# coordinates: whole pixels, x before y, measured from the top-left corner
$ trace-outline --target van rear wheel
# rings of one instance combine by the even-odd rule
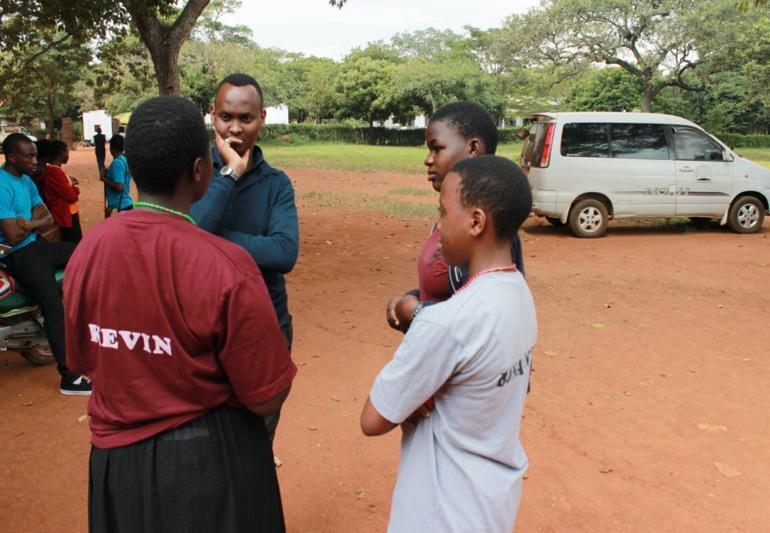
[[[599,200],[592,198],[587,198],[576,203],[572,208],[570,212],[569,221],[570,228],[577,237],[586,238],[597,238],[603,236],[607,229],[609,217],[607,206]]]
[[[764,219],[764,207],[761,201],[752,196],[742,196],[735,200],[730,208],[728,215],[728,224],[733,231],[737,233],[753,233],[759,231],[762,226]]]

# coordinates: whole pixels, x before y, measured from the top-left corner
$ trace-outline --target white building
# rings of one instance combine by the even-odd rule
[[[102,133],[103,133],[109,141],[113,134],[112,127],[112,117],[107,114],[105,110],[97,110],[83,113],[83,132],[84,140],[92,141],[93,137],[95,134],[95,126],[97,125],[101,126]]]
[[[289,110],[287,104],[280,104],[276,106],[270,106],[265,109],[266,115],[265,124],[269,125],[272,124],[289,124]]]

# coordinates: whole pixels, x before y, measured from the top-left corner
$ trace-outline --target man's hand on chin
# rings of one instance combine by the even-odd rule
[[[217,132],[215,132],[215,139],[217,148],[225,164],[231,168],[241,177],[246,172],[251,154],[251,149],[242,156],[237,153],[234,146],[242,144],[242,140],[232,136],[224,138]]]

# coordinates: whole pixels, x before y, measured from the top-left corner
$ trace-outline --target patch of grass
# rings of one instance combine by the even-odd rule
[[[423,196],[430,195],[432,191],[427,189],[423,189],[413,188],[408,187],[406,188],[399,188],[388,191],[393,194],[403,195],[410,196]]]
[[[739,155],[766,167],[770,168],[770,148],[736,148],[735,152]]]
[[[306,205],[314,207],[331,207],[335,208],[344,206],[347,202],[343,195],[322,191],[310,191],[299,195],[300,205]]]
[[[364,193],[352,193],[348,192],[334,193],[323,191],[311,191],[298,195],[298,205],[302,207],[365,210],[375,210],[390,215],[401,217],[435,218],[437,214],[438,204],[424,204],[394,200],[386,196],[377,196]]]
[[[437,216],[437,205],[432,205],[421,204],[406,202],[394,201],[384,198],[379,198],[369,203],[368,207],[390,215],[426,218]]]
[[[266,157],[271,164],[280,168],[290,167],[323,168],[365,172],[394,172],[418,175],[425,174],[424,160],[427,154],[425,147],[402,147],[323,143],[292,145],[272,143],[262,146]],[[742,156],[770,168],[770,148],[739,148],[735,151]],[[522,143],[511,143],[498,146],[497,154],[518,161]],[[392,191],[396,194],[412,195],[411,193]],[[429,188],[422,194],[429,194]]]
[[[424,160],[427,154],[425,147],[403,147],[324,143],[293,145],[270,143],[262,147],[266,158],[271,165],[281,168],[293,167],[324,168],[365,172],[395,172],[419,175],[425,173]],[[521,150],[521,143],[499,145],[497,154],[517,160]]]

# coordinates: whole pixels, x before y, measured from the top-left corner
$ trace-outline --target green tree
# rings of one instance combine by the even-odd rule
[[[642,89],[640,107],[643,112],[651,111],[654,98],[666,87],[675,86],[687,90],[695,89],[687,81],[685,74],[707,60],[706,50],[700,48],[699,44],[704,32],[713,30],[714,25],[728,18],[735,12],[734,5],[720,0],[659,0],[648,2],[636,2],[631,0],[549,0],[539,14],[541,22],[532,26],[541,57],[558,62],[597,62],[619,66],[638,79]]]
[[[388,97],[388,91],[393,79],[395,64],[385,59],[378,59],[357,51],[348,56],[340,67],[335,84],[335,90],[339,96],[336,114],[337,118],[352,118],[366,121],[372,128],[374,121],[386,121],[394,111],[393,100]]]
[[[203,12],[193,31],[193,36],[201,40],[211,42],[221,41],[222,42],[230,42],[247,45],[252,43],[253,34],[251,29],[244,25],[237,25],[233,26],[224,24],[222,20],[225,15],[232,14],[243,5],[241,0],[211,0],[209,4]]]
[[[47,134],[52,137],[61,117],[69,111],[76,112],[79,104],[73,98],[74,87],[82,78],[90,59],[90,51],[87,46],[76,44],[70,40],[62,40],[57,36],[52,36],[50,40],[58,42],[56,47],[39,56],[35,62],[26,66],[15,78],[16,82],[13,86],[0,86],[0,100],[3,104],[2,114],[14,116],[28,120],[39,117],[45,117]],[[40,47],[46,47],[46,42],[41,42]]]
[[[281,64],[281,77],[284,96],[283,102],[288,104],[291,119],[298,122],[311,121],[319,123],[323,120],[334,118],[338,97],[335,87],[335,82],[340,66],[332,60],[327,58],[308,57],[298,56]]]
[[[129,23],[135,27],[151,57],[160,94],[180,94],[180,76],[178,60],[183,44],[188,40],[194,27],[210,0],[187,0],[178,10],[176,0],[1,0],[0,5],[0,49],[5,52],[2,56],[3,63],[0,67],[0,84],[12,79],[26,66],[68,38],[72,39],[75,44],[80,44],[124,30]],[[61,41],[47,43],[47,47],[42,46],[46,36],[53,33],[62,34]],[[341,8],[347,0],[329,0],[329,4]]]
[[[413,32],[398,33],[390,39],[390,47],[397,53],[399,58],[410,59],[441,60],[451,58],[469,58],[468,40],[461,35],[450,30],[438,30],[433,27]]]
[[[425,59],[414,59],[398,65],[394,72],[392,83],[385,94],[390,103],[390,107],[398,117],[413,116],[418,111],[430,115],[439,107],[449,102],[461,100],[470,100],[478,102],[498,118],[502,117],[504,111],[505,103],[499,91],[499,86],[494,76],[481,70],[478,64],[468,59],[449,59],[442,61],[432,61]]]
[[[642,88],[637,78],[621,68],[608,67],[596,69],[583,79],[579,81],[574,85],[570,94],[565,100],[564,108],[573,111],[634,111],[638,106],[642,92]]]

